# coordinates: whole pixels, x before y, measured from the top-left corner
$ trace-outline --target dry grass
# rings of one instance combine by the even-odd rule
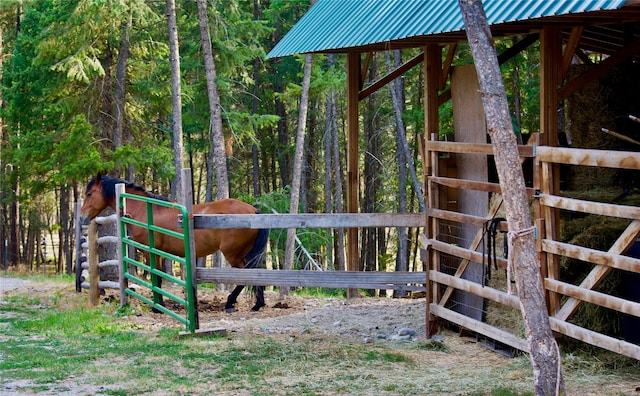
[[[228,324],[234,322],[235,330],[228,337],[215,339],[177,338],[178,324],[160,319],[143,309],[138,309],[138,316],[114,316],[115,305],[104,304],[98,308],[105,316],[94,325],[105,329],[85,329],[80,337],[45,329],[39,334],[29,334],[29,338],[56,348],[39,352],[50,355],[49,366],[58,364],[57,354],[73,349],[72,345],[79,342],[84,350],[78,357],[88,358],[91,363],[79,366],[55,379],[38,377],[34,370],[32,379],[16,377],[17,371],[2,365],[0,385],[4,394],[70,395],[75,394],[152,394],[156,395],[193,394],[249,395],[254,394],[390,395],[417,394],[442,395],[489,395],[498,390],[508,390],[510,395],[521,394],[532,390],[532,369],[527,355],[509,358],[491,351],[471,340],[448,331],[441,333],[441,343],[381,340],[365,343],[359,338],[336,335],[313,326],[299,332],[293,326],[299,319],[292,320],[292,330],[266,333],[258,325],[259,321],[269,322],[268,313],[277,311],[267,308],[260,318],[250,318],[246,312],[228,318]],[[583,355],[564,355],[563,360],[568,394],[616,396],[633,393],[639,381],[637,365],[613,369],[610,361]],[[42,282],[29,280],[28,287],[2,294],[5,301],[28,296],[29,301],[40,301],[34,314],[27,309],[25,315],[40,315],[41,311],[87,312],[87,296],[75,294],[72,285],[46,280]],[[363,300],[354,304],[311,308],[308,317],[327,310],[342,315],[345,322],[360,310],[384,308],[384,300]],[[416,315],[412,302],[391,306],[398,315]],[[25,341],[14,342],[18,332],[9,330],[2,337],[3,344],[13,348]],[[279,311],[280,319],[301,317],[299,311],[288,316]],[[143,323],[155,322],[163,325],[141,328],[139,322],[144,319]],[[23,354],[20,361],[28,361],[29,355]],[[2,319],[12,327],[12,320]],[[8,354],[7,361],[15,361]]]

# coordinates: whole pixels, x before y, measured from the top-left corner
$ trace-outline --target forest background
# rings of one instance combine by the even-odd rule
[[[0,258],[4,269],[21,266],[31,271],[73,272],[74,205],[83,195],[87,181],[100,170],[137,183],[152,191],[175,198],[174,136],[167,4],[174,0],[3,0],[0,4],[0,151]],[[211,201],[223,187],[231,196],[259,206],[263,212],[288,213],[305,56],[266,59],[266,54],[310,8],[310,0],[184,0],[175,2],[180,61],[184,166],[192,168],[195,202]],[[418,146],[424,127],[422,68],[416,67],[361,102],[360,165],[360,212],[423,212],[421,159]],[[346,62],[344,55],[318,54],[312,56],[308,109],[301,175],[299,213],[343,213],[345,196]],[[517,135],[536,132],[539,124],[538,79],[538,47],[534,45],[501,66]],[[360,270],[419,270],[417,229],[362,229],[360,235]],[[344,236],[341,230],[298,230],[298,238],[324,269],[344,269]],[[206,6],[221,115],[217,126],[210,107],[198,12],[198,1]],[[367,65],[365,86],[419,53],[416,49],[373,54]],[[282,267],[286,230],[272,230],[270,238],[274,268]],[[453,138],[451,101],[440,106],[441,139]],[[215,147],[223,147],[228,186],[216,186]],[[473,63],[469,46],[458,45],[454,66]],[[308,265],[306,256],[296,255],[295,269]],[[495,42],[498,53],[512,44],[510,39]],[[216,141],[215,128],[221,128],[224,141]]]

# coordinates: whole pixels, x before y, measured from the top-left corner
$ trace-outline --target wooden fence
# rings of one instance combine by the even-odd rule
[[[390,272],[323,271],[271,270],[253,269],[249,271],[231,268],[197,268],[196,279],[198,283],[229,283],[251,285],[290,287],[320,287],[339,288],[388,289],[408,291],[426,291],[426,274],[422,272],[406,272],[402,271]],[[213,228],[223,229],[244,228],[256,229],[293,228],[352,228],[375,227],[424,227],[424,214],[414,213],[410,214],[388,213],[350,213],[348,214],[283,214],[235,215],[198,214],[193,216],[194,229]],[[183,223],[179,218],[178,225]]]
[[[640,153],[630,152],[544,147],[535,147],[535,138],[532,145],[519,147],[521,159],[531,158],[533,162],[533,185],[528,191],[535,214],[536,239],[548,301],[551,327],[556,332],[614,352],[640,360],[640,346],[631,342],[579,326],[571,322],[572,316],[582,303],[589,303],[635,317],[640,317],[640,303],[594,290],[612,269],[622,269],[638,274],[640,270],[640,260],[622,255],[640,236],[640,207],[588,201],[561,196],[556,177],[558,164],[640,170]],[[495,183],[456,179],[447,168],[447,161],[457,153],[493,154],[491,145],[429,141],[424,145],[427,155],[426,180],[429,198],[425,244],[428,248],[428,307],[429,329],[435,324],[436,318],[442,318],[459,326],[524,351],[529,350],[521,328],[505,328],[504,321],[488,323],[491,312],[484,308],[483,320],[476,320],[465,314],[453,297],[456,289],[480,297],[503,310],[519,311],[518,297],[508,293],[506,284],[481,284],[464,279],[464,274],[470,262],[486,266],[485,238],[487,234],[486,225],[499,214],[502,203],[499,184]],[[600,251],[559,241],[559,210],[577,212],[628,220],[629,224],[608,251]],[[458,189],[470,189],[494,194],[495,198],[492,202],[485,217],[458,213],[452,203],[452,192]],[[594,268],[579,284],[571,284],[560,279],[559,260],[561,256],[577,259]],[[468,249],[451,243],[456,229],[463,226],[476,227],[476,235]],[[496,259],[498,269],[506,269],[505,259]],[[497,229],[507,232],[507,222],[500,222]]]
[[[120,242],[119,238],[114,235],[105,235],[99,236],[99,229],[107,224],[115,224],[117,221],[117,216],[113,214],[109,216],[101,217],[97,217],[87,226],[80,224],[79,215],[79,209],[81,205],[78,205],[76,212],[76,224],[78,224],[76,231],[76,291],[79,292],[84,288],[89,290],[90,302],[94,306],[98,304],[101,290],[108,289],[120,289],[119,282],[100,278],[100,270],[106,268],[114,268],[118,267],[120,262],[117,256],[117,254],[109,257],[100,257],[99,252],[107,253],[111,251],[110,249],[100,249],[101,246],[114,245]],[[120,270],[114,270],[110,271],[115,273]]]

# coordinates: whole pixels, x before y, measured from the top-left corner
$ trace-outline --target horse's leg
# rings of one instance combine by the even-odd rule
[[[254,292],[256,296],[256,303],[254,307],[252,307],[252,311],[259,311],[260,308],[265,306],[266,305],[264,299],[264,286],[254,286]]]
[[[234,306],[237,302],[237,298],[243,289],[245,287],[242,285],[237,285],[232,292],[228,297],[225,307],[225,311],[229,313],[234,312],[235,310]]]
[[[160,257],[156,255],[151,255],[147,253],[146,255],[148,258],[148,265],[153,269],[159,269],[163,270],[162,261]],[[162,277],[151,273],[151,280],[152,286],[160,288],[162,287]],[[153,291],[153,299],[154,303],[159,305],[164,306],[162,294]],[[163,312],[155,308],[152,308],[152,312],[157,313],[161,313]]]

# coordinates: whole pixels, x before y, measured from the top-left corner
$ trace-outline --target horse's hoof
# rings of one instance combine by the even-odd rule
[[[255,312],[256,312],[260,310],[260,308],[265,306],[265,304],[261,304],[261,305],[256,304],[255,306],[250,309]]]
[[[233,307],[229,307],[231,308],[225,308],[225,310],[227,313],[231,313],[236,312],[236,309]]]

